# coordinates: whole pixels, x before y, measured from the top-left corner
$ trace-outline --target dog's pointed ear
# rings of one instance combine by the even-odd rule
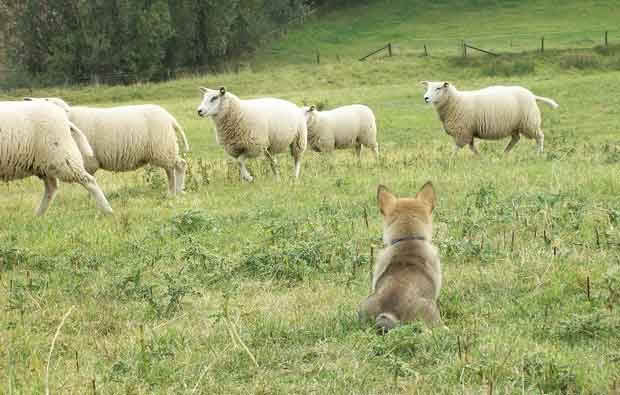
[[[426,88],[428,88],[429,82],[427,81],[420,81],[420,84],[424,86]]]
[[[204,87],[200,87],[199,89],[203,94],[208,92],[208,88]]]
[[[433,184],[429,181],[427,181],[416,195],[416,198],[421,200],[427,204],[428,204],[430,208],[430,212],[432,212],[436,206],[437,199]]]
[[[391,214],[395,207],[396,203],[396,198],[388,189],[388,188],[383,185],[379,185],[377,189],[377,200],[379,209],[383,216],[387,216]]]
[[[315,109],[316,109],[314,105],[311,105],[309,109],[309,112],[315,111]]]

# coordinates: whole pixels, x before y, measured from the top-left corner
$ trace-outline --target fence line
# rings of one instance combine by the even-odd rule
[[[620,30],[603,29],[605,30],[590,30],[559,32],[534,32],[483,36],[483,35],[463,37],[437,38],[409,38],[397,43],[393,43],[397,55],[405,53],[419,53],[424,56],[430,56],[432,51],[435,56],[468,56],[470,49],[494,56],[505,54],[532,51],[538,51],[543,52],[547,49],[555,49],[572,50],[587,49],[595,47],[597,42],[602,46],[608,47],[610,43],[611,33],[620,33]]]
[[[374,55],[382,51],[387,49],[388,51],[388,56],[392,57],[392,45],[393,44],[389,43],[387,45],[372,52],[366,55],[359,59],[359,61],[363,61],[369,57]]]
[[[354,57],[361,62],[387,49],[387,56],[400,55],[403,49],[409,53],[419,53],[425,56],[468,56],[467,49],[471,49],[495,56],[502,54],[513,53],[525,51],[543,51],[551,49],[575,49],[592,48],[598,39],[601,45],[608,46],[613,39],[613,35],[620,33],[620,29],[594,29],[589,30],[558,32],[532,32],[509,34],[480,35],[467,37],[431,38],[410,38],[400,43],[388,43],[384,46],[360,58]],[[127,85],[142,82],[175,80],[181,76],[194,75],[203,75],[213,71],[207,66],[199,66],[170,69],[153,77],[141,73],[127,72],[94,73],[73,77],[58,77],[55,82],[51,79],[47,80],[59,86],[85,85],[92,84],[123,84]],[[12,89],[17,86],[28,89],[37,86],[36,80],[30,79],[16,84],[14,79],[4,83],[5,89]],[[24,74],[19,71],[6,69],[0,71],[0,76],[5,77],[9,76],[18,78]],[[309,63],[320,63],[326,56],[317,51],[312,54]],[[309,11],[303,17],[319,12],[319,7]],[[270,33],[284,33],[286,27]],[[287,24],[295,23],[299,18],[295,18]],[[238,71],[240,63],[232,67]],[[336,54],[339,60],[345,55]]]
[[[603,34],[607,32],[612,33],[620,32],[618,29],[597,29],[595,30],[569,31],[545,32],[533,32],[529,31],[526,33],[509,33],[490,35],[468,36],[468,39],[472,40],[491,39],[511,38],[520,37],[536,37],[556,35],[565,35],[595,33]],[[463,36],[456,36],[452,37],[432,38],[412,38],[406,40],[408,41],[430,42],[437,41],[459,41],[463,39]]]

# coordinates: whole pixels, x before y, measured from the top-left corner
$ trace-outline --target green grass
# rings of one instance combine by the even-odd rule
[[[462,2],[443,0],[430,2],[417,0],[377,0],[351,8],[325,14],[320,12],[307,24],[300,29],[293,29],[281,39],[263,47],[259,52],[256,67],[270,67],[274,64],[309,63],[316,62],[316,53],[320,52],[322,61],[335,61],[339,59],[357,59],[391,42],[397,54],[422,54],[424,44],[432,55],[461,55],[461,40],[485,49],[506,52],[519,52],[539,49],[541,37],[545,36],[545,49],[592,47],[602,43],[604,30],[609,30],[609,40],[617,42],[620,38],[616,20],[619,15],[616,2],[609,0],[564,1],[558,0],[482,0]]]
[[[481,56],[460,58],[403,53],[362,63],[346,58],[317,65],[298,63],[290,37],[313,34],[317,21],[279,43],[291,54],[290,66],[276,56],[270,69],[261,55],[244,71],[127,87],[52,88],[34,92],[16,91],[5,94],[6,98],[55,95],[74,103],[99,105],[156,102],[169,109],[185,128],[192,148],[187,195],[174,199],[165,198],[163,171],[148,168],[126,174],[97,173],[97,178],[116,212],[112,218],[98,215],[94,203],[80,186],[64,184],[45,218],[32,216],[44,186],[35,178],[0,185],[0,394],[44,393],[48,351],[65,312],[74,306],[59,334],[50,361],[49,378],[51,393],[76,394],[93,393],[93,379],[98,393],[294,394],[503,393],[605,394],[620,391],[620,317],[620,190],[619,171],[620,62],[617,47],[504,55],[499,60]],[[281,155],[282,181],[275,181],[265,160],[248,162],[257,180],[252,184],[239,182],[237,167],[215,143],[212,121],[196,117],[199,85],[226,87],[243,97],[268,95],[333,107],[360,101],[371,106],[378,117],[381,158],[377,163],[366,150],[360,165],[347,150],[330,156],[307,152],[299,182],[291,180],[292,160]],[[428,331],[416,323],[381,337],[356,322],[356,306],[369,292],[370,249],[380,247],[381,223],[375,200],[376,185],[383,182],[400,196],[413,195],[426,180],[433,180],[439,199],[435,215],[434,241],[441,254],[444,281],[440,299],[442,317],[449,329]],[[464,150],[451,162],[452,139],[444,133],[433,109],[423,104],[419,80],[448,79],[462,89],[473,89],[497,83],[520,84],[561,104],[556,111],[543,106],[545,154],[536,156],[534,141],[523,139],[508,157],[500,154],[507,141],[480,143],[481,159]],[[564,3],[523,2],[487,3],[482,14],[505,9],[512,17],[497,14],[497,23],[479,29],[508,31],[531,18],[537,24],[556,9],[555,27],[584,28],[610,20],[609,2],[570,2],[566,10],[591,6],[588,16],[559,10]],[[384,6],[369,12],[362,7],[321,17],[326,34],[336,29],[337,18],[347,15],[358,30],[368,25],[367,43],[384,41],[380,21],[401,17]],[[472,25],[456,23],[474,11],[439,5],[410,15],[415,29],[428,32],[439,14],[457,30],[440,29],[455,36],[471,32]],[[333,46],[353,54],[367,49],[351,40]],[[387,36],[393,24],[383,23]]]

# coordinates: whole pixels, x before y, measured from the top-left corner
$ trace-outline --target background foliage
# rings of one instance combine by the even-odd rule
[[[8,38],[8,57],[14,68],[25,71],[23,76],[40,78],[50,83],[92,81],[133,82],[137,74],[142,80],[163,79],[180,68],[201,69],[214,69],[225,60],[253,50],[265,35],[305,15],[311,4],[306,0],[235,0],[225,1],[203,0],[111,0],[1,0],[0,5],[0,21],[4,22]]]

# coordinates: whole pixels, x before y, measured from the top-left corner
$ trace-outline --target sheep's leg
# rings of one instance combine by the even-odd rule
[[[299,177],[301,165],[301,161],[305,148],[301,149],[299,145],[295,142],[292,142],[294,143],[290,145],[290,153],[294,160],[294,175],[296,180]]]
[[[168,180],[168,192],[169,196],[174,196],[176,192],[176,181],[175,168],[165,168],[165,170]]]
[[[464,145],[462,143],[461,145],[457,143],[456,143],[452,152],[451,156],[452,158],[455,157],[458,152]]]
[[[375,157],[375,160],[378,160],[379,158],[379,151],[378,144],[374,144],[373,149],[373,153]]]
[[[299,177],[301,164],[301,158],[295,158],[295,177],[296,179]]]
[[[43,178],[43,183],[44,181],[45,188],[42,199],[38,208],[35,215],[41,216],[44,214],[53,200],[57,192],[58,186],[58,178],[48,176],[48,177]]]
[[[280,178],[280,173],[278,168],[278,164],[276,159],[268,149],[265,150],[265,155],[266,155],[270,163],[271,168],[274,175],[279,181]]]
[[[541,154],[543,153],[544,135],[541,129],[538,129],[535,136],[537,144],[538,153]]]
[[[84,177],[85,179],[84,181],[80,182],[82,186],[84,186],[93,197],[95,200],[98,206],[105,214],[109,214],[113,213],[113,211],[104,195],[102,191],[98,185],[94,177],[88,175],[88,177]]]
[[[469,143],[469,147],[470,149],[474,154],[479,156],[480,154],[476,147],[474,143],[474,139],[471,139],[473,140]]]
[[[184,188],[185,190],[184,178],[185,180],[186,161],[183,159],[178,159],[176,162],[174,171],[175,171],[176,188],[176,192],[179,193],[185,193]]]
[[[254,181],[252,176],[247,169],[245,165],[245,161],[247,160],[246,156],[242,154],[236,159],[239,163],[241,176],[243,180],[250,182]]]
[[[520,139],[520,134],[516,133],[518,134],[513,134],[511,140],[504,150],[504,153],[508,153]]]
[[[362,145],[359,143],[358,143],[355,148],[356,154],[358,161],[362,161],[361,160]]]

